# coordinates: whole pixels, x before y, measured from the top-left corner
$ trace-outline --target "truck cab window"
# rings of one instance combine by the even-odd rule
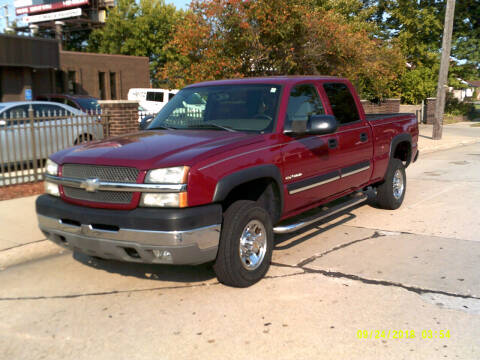
[[[324,108],[316,90],[312,84],[303,84],[294,87],[291,91],[287,109],[287,116],[286,116],[284,129],[289,131],[300,132],[305,132],[308,119],[310,115],[321,115],[325,114]]]
[[[333,113],[340,125],[342,125],[357,121],[360,119],[355,101],[349,89],[345,84],[341,83],[325,83],[323,86],[329,100]]]

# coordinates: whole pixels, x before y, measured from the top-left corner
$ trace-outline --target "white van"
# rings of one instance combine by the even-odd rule
[[[156,113],[163,108],[163,107],[179,90],[174,89],[172,90],[149,88],[131,88],[128,93],[128,100],[135,100],[139,102],[139,105],[145,112]]]

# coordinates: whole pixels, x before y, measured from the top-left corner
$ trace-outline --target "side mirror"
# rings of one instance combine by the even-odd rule
[[[331,134],[335,132],[338,127],[338,123],[334,115],[311,115],[308,120],[305,133],[309,135],[318,135]]]

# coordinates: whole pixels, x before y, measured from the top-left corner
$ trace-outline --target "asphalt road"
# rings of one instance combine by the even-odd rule
[[[160,267],[102,261],[68,252],[0,270],[0,359],[248,359],[444,359],[480,359],[480,353],[480,234],[479,206],[480,200],[480,144],[425,155],[407,170],[408,184],[404,205],[398,211],[385,211],[366,205],[292,236],[277,236],[273,264],[266,279],[248,289],[234,289],[218,284],[209,266],[189,267]],[[359,331],[366,336],[359,340]]]

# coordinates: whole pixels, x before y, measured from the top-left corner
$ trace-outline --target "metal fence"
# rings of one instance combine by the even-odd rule
[[[11,113],[9,117],[0,115],[0,187],[5,186],[43,180],[46,160],[51,154],[69,147],[93,140],[102,139],[109,135],[108,119],[99,112],[80,115],[75,115],[70,113],[52,112],[34,112],[31,106],[27,112],[21,112]]]

